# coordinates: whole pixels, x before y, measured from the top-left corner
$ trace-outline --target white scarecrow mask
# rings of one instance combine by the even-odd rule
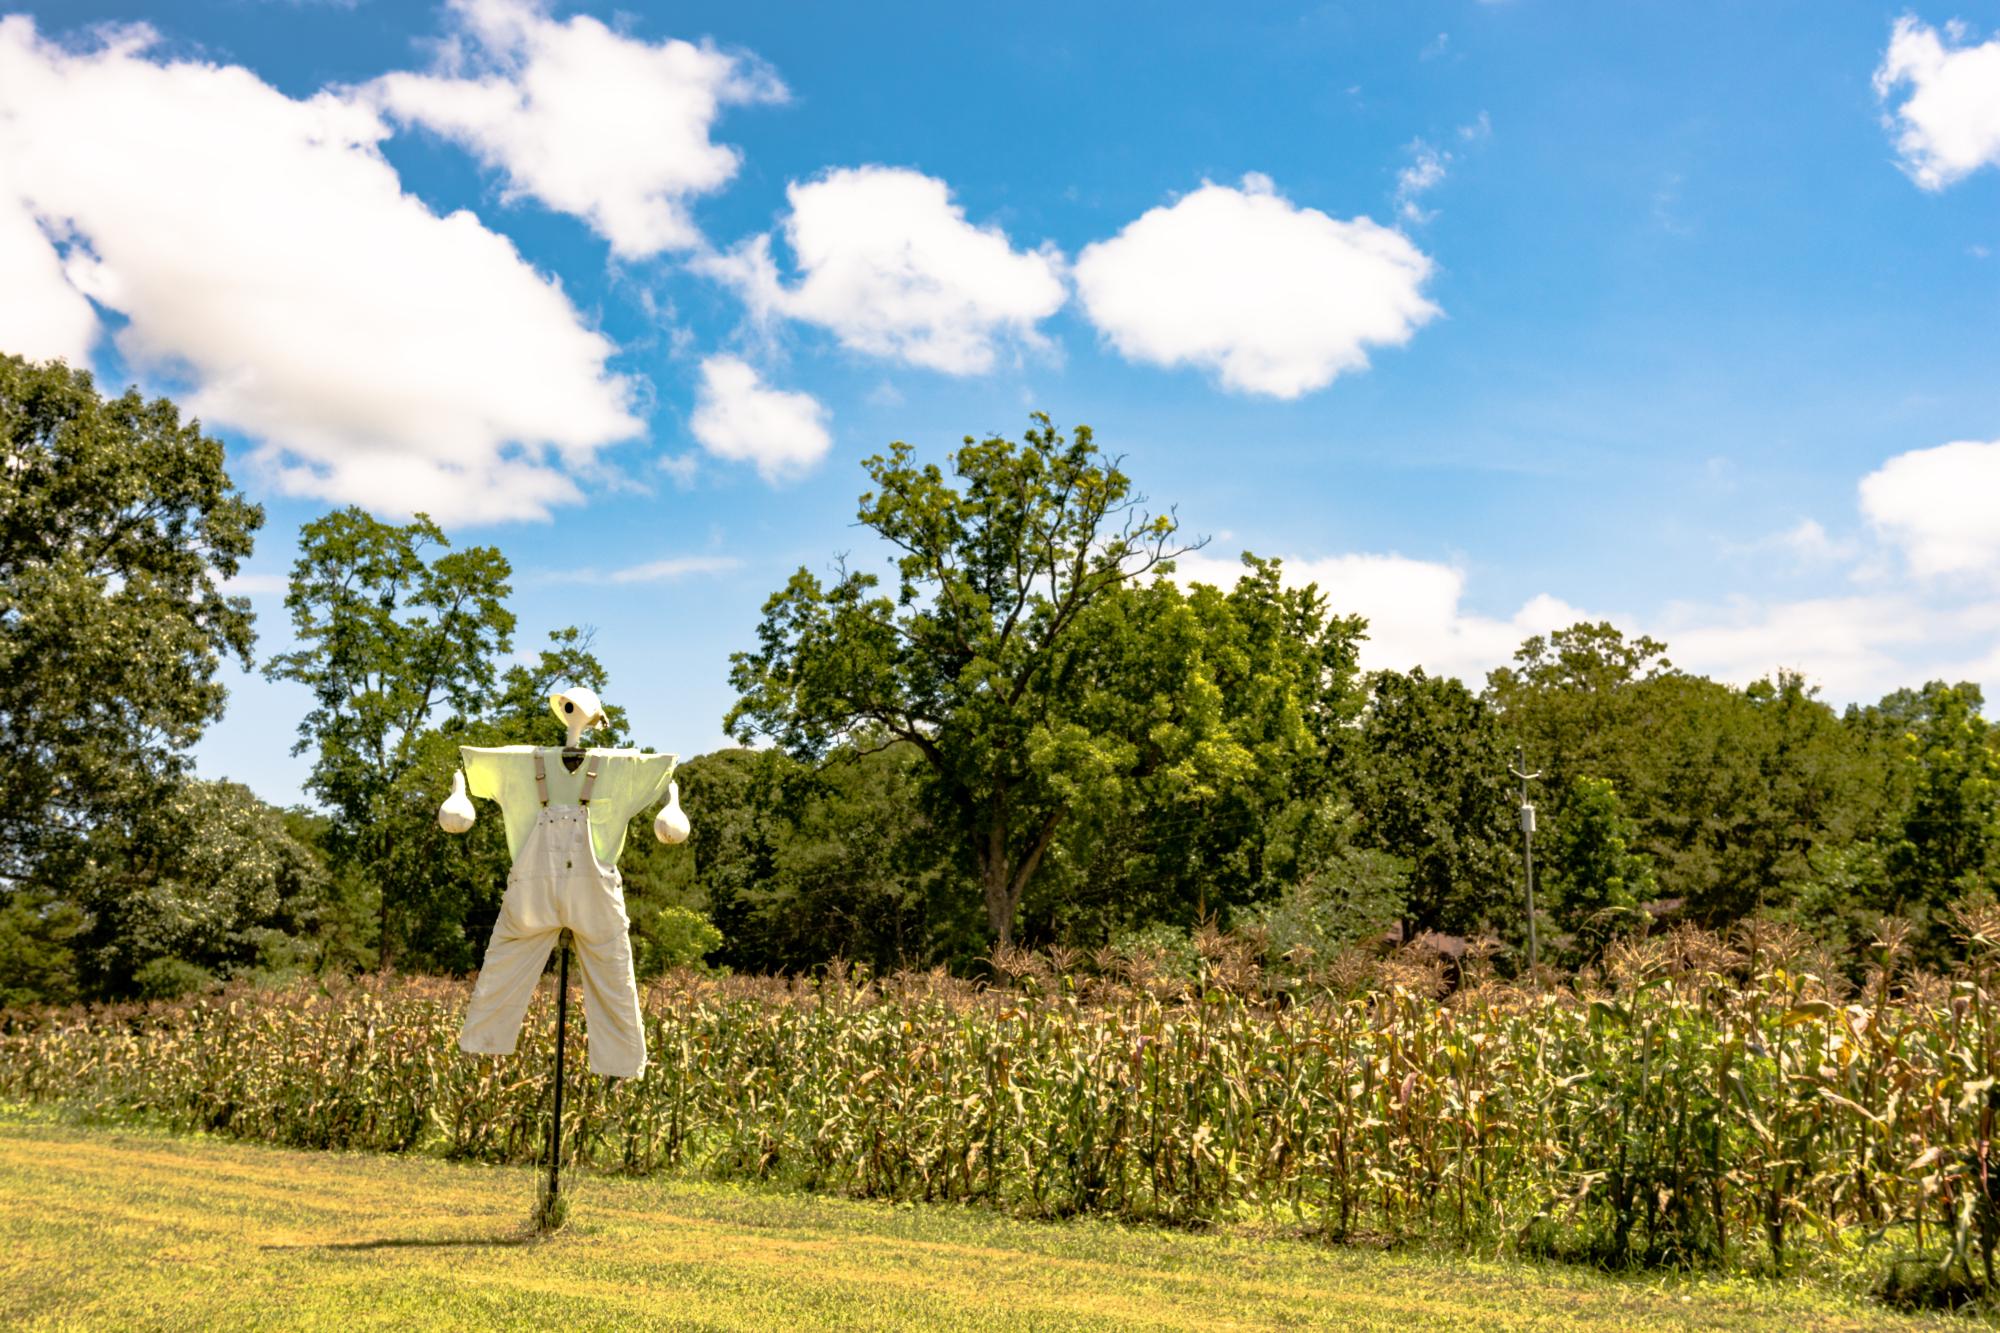
[[[564,723],[568,730],[566,745],[571,748],[578,747],[583,732],[607,720],[601,702],[595,692],[586,687],[571,687],[550,695],[550,706],[556,717]]]

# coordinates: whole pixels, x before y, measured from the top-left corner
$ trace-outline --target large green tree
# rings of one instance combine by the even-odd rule
[[[90,843],[90,864],[78,874],[78,891],[90,923],[73,940],[83,992],[94,997],[169,996],[230,977],[284,974],[319,962],[318,931],[328,883],[323,859],[288,828],[284,813],[263,803],[239,783],[189,780],[146,809],[130,826],[102,830]]]
[[[308,788],[334,815],[328,847],[336,860],[364,868],[378,900],[380,961],[389,962],[412,932],[430,929],[435,917],[416,884],[438,873],[428,832],[413,845],[413,831],[429,827],[417,816],[426,800],[433,810],[442,792],[412,790],[406,780],[415,770],[437,768],[453,747],[435,728],[440,717],[480,717],[494,701],[498,657],[510,649],[515,618],[505,604],[511,567],[496,547],[453,549],[442,531],[422,514],[406,525],[388,524],[355,507],[327,514],[303,526],[286,602],[299,647],[274,657],[265,668],[268,677],[305,684],[314,704],[300,724],[294,753],[314,752]]]
[[[1563,934],[1556,942],[1570,961],[1580,963],[1594,960],[1609,939],[1647,923],[1643,905],[1657,894],[1651,861],[1633,850],[1637,830],[1623,810],[1613,784],[1605,778],[1576,777],[1558,818],[1550,821],[1542,849],[1541,903]]]
[[[1710,925],[1723,925],[1763,909],[1782,909],[1813,877],[1822,850],[1871,836],[1880,827],[1888,796],[1884,749],[1820,701],[1797,673],[1785,672],[1741,688],[1677,670],[1665,659],[1665,645],[1644,637],[1629,640],[1610,624],[1582,624],[1527,640],[1510,667],[1492,673],[1484,696],[1498,712],[1507,739],[1525,747],[1530,764],[1543,772],[1544,810],[1557,825],[1571,817],[1570,803],[1589,794],[1585,779],[1610,781],[1631,824],[1631,850],[1656,866],[1659,892]]]
[[[225,470],[225,448],[164,398],[145,400],[135,391],[107,399],[84,370],[0,356],[0,693],[0,885],[24,886],[45,863],[88,831],[119,820],[170,787],[184,769],[187,748],[222,711],[225,693],[215,674],[225,657],[249,664],[253,638],[249,603],[225,589],[250,549],[263,512],[237,492]]]
[[[1462,934],[1486,925],[1524,936],[1525,906],[1514,880],[1519,862],[1511,852],[1513,799],[1498,723],[1488,705],[1454,678],[1429,676],[1418,668],[1406,674],[1384,670],[1369,676],[1369,697],[1352,774],[1353,800],[1365,843],[1409,861],[1402,920],[1405,939],[1427,930]]]
[[[1120,709],[1134,711],[1118,730],[1149,729],[1161,755],[1182,755],[1181,763],[1141,765],[1127,786],[1128,798],[1056,850],[1060,857],[1023,908],[1045,934],[1089,945],[1119,931],[1158,922],[1185,928],[1270,898],[1308,872],[1301,855],[1309,828],[1337,783],[1339,766],[1364,700],[1355,661],[1364,625],[1359,618],[1334,615],[1317,586],[1287,587],[1280,562],[1244,555],[1242,574],[1228,590],[1201,583],[1184,591],[1166,578],[1108,600],[1100,618],[1117,626],[1084,637],[1100,651],[1123,645],[1122,660],[1099,667],[1104,679],[1126,683],[1106,696]]]
[[[927,762],[912,746],[897,744],[880,749],[865,745],[837,751],[819,766],[806,765],[778,750],[730,749],[695,758],[681,769],[682,792],[694,826],[686,849],[663,849],[667,856],[692,852],[695,898],[682,900],[710,912],[725,938],[720,960],[750,971],[804,971],[836,956],[886,969],[969,963],[983,949],[983,919],[976,887],[950,833],[930,824],[920,793]]]
[[[1108,606],[1119,594],[1187,549],[1173,515],[1152,513],[1115,461],[1101,457],[1086,427],[1067,436],[1039,415],[1021,440],[967,438],[945,467],[920,463],[904,442],[864,464],[876,488],[862,496],[858,520],[896,551],[896,595],[881,595],[875,573],[843,567],[830,585],[802,567],[765,605],[757,649],[734,655],[731,680],[740,695],[725,724],[745,740],[761,732],[797,757],[816,763],[853,741],[910,744],[926,758],[926,806],[976,865],[989,930],[1002,943],[1013,939],[1021,899],[1067,824],[1092,821],[1127,797],[1127,784],[1143,773],[1177,767],[1198,785],[1223,757],[1202,751],[1194,734],[1207,717],[1163,717],[1160,710],[1213,714],[1208,699],[1128,675],[1132,657],[1153,654],[1148,669],[1172,672],[1171,643],[1132,641]]]
[[[1982,694],[1976,683],[1949,685],[1937,680],[1917,692],[1900,748],[1910,795],[1887,855],[1887,868],[1901,909],[1935,914],[1959,897],[2000,887],[2000,728],[1981,716]]]

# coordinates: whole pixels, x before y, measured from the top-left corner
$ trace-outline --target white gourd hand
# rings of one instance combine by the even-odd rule
[[[661,842],[669,844],[680,844],[690,836],[691,826],[687,817],[680,807],[677,782],[671,782],[669,786],[668,801],[655,818],[653,826],[655,835]]]
[[[448,834],[462,834],[472,827],[476,818],[476,812],[467,792],[463,771],[454,771],[452,791],[438,810],[437,818],[439,826]]]

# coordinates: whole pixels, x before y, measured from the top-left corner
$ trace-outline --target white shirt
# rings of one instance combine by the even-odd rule
[[[592,844],[601,862],[614,867],[623,849],[630,818],[664,797],[677,765],[677,755],[624,750],[591,749],[573,773],[563,762],[560,748],[543,749],[550,805],[576,805],[588,767],[597,769],[597,777],[588,808]],[[516,854],[541,809],[532,759],[538,747],[522,746],[459,748],[470,795],[496,801],[502,809],[510,857]]]

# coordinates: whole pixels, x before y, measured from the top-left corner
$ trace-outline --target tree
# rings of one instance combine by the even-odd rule
[[[1902,911],[1920,910],[1934,916],[1959,897],[1979,890],[1992,891],[2000,865],[2000,730],[1981,716],[1982,694],[1977,684],[1947,685],[1939,680],[1923,687],[1902,745],[1902,761],[1909,773],[1911,797],[1900,821],[1900,834],[1888,849],[1887,869]]]
[[[842,568],[830,587],[803,567],[765,604],[758,649],[733,655],[731,681],[740,696],[725,725],[746,741],[762,732],[799,759],[817,763],[843,743],[908,743],[926,757],[925,801],[977,866],[988,928],[1001,943],[1013,939],[1019,903],[1066,822],[1088,817],[1123,794],[1119,787],[1149,762],[1150,707],[1117,697],[1097,651],[1116,626],[1101,613],[1117,593],[1186,550],[1172,514],[1150,514],[1115,460],[1102,460],[1086,427],[1067,438],[1039,414],[1021,442],[971,439],[947,461],[957,485],[937,465],[919,465],[904,442],[864,463],[876,489],[861,496],[858,520],[897,550],[897,596],[878,596],[875,574]]]
[[[1610,624],[1581,624],[1525,642],[1513,666],[1492,673],[1484,696],[1498,710],[1506,733],[1545,775],[1546,815],[1560,826],[1586,778],[1610,781],[1631,824],[1631,845],[1654,865],[1660,894],[1681,900],[1694,918],[1716,927],[1785,903],[1812,878],[1815,849],[1868,836],[1879,824],[1885,800],[1883,757],[1861,729],[1843,723],[1795,673],[1785,671],[1741,689],[1671,668],[1662,643],[1646,638],[1628,640]]]
[[[1369,676],[1370,700],[1363,721],[1353,777],[1354,805],[1366,844],[1409,860],[1402,925],[1405,940],[1428,930],[1464,934],[1483,924],[1508,925],[1525,921],[1525,905],[1510,885],[1515,865],[1511,853],[1513,799],[1497,720],[1484,702],[1453,678],[1428,676],[1420,668],[1406,674],[1386,670]]]
[[[415,768],[435,768],[455,747],[432,729],[433,715],[448,707],[462,718],[477,717],[490,705],[496,678],[495,657],[509,650],[515,619],[504,603],[511,571],[505,557],[492,546],[451,551],[444,533],[423,514],[407,525],[387,525],[353,506],[304,525],[286,602],[300,647],[270,660],[267,677],[303,683],[315,702],[301,724],[294,752],[317,751],[308,786],[334,813],[332,849],[337,860],[366,866],[379,887],[381,961],[388,962],[402,935],[435,924],[435,914],[407,911],[425,896],[410,890],[414,881],[435,878],[439,865],[427,833],[417,847],[408,836],[413,827],[426,829],[440,792],[413,791],[403,782]]]
[[[1616,789],[1608,779],[1577,777],[1559,819],[1551,821],[1545,848],[1545,902],[1557,926],[1569,937],[1566,951],[1576,963],[1593,960],[1609,939],[1648,920],[1641,906],[1656,895],[1656,885],[1650,860],[1631,849],[1637,831],[1620,806]]]
[[[1344,947],[1375,940],[1404,921],[1410,861],[1358,842],[1362,831],[1349,805],[1329,796],[1299,820],[1293,878],[1276,897],[1242,912],[1237,923],[1262,933],[1268,959],[1307,971],[1334,958]]]
[[[263,803],[239,783],[186,781],[148,809],[131,829],[106,829],[91,840],[89,865],[78,880],[89,923],[73,940],[83,992],[91,997],[170,996],[233,976],[285,974],[314,962],[315,936],[327,886],[326,868],[317,853],[292,835],[283,813]]]
[[[970,963],[981,949],[977,887],[954,840],[925,815],[920,789],[927,762],[912,746],[842,748],[816,769],[776,750],[725,750],[696,758],[682,768],[682,793],[693,822],[693,837],[680,854],[692,850],[696,906],[707,908],[724,937],[720,960],[753,971],[802,971],[836,956],[882,969]]]
[[[0,879],[11,895],[39,870],[47,870],[39,893],[61,900],[64,869],[43,862],[94,829],[123,818],[171,785],[186,766],[186,750],[222,711],[225,692],[214,676],[225,656],[249,664],[254,634],[248,600],[227,594],[226,581],[250,552],[263,512],[236,491],[225,470],[225,448],[163,398],[145,402],[134,390],[112,400],[99,395],[88,372],[0,355],[0,644]]]
[[[1185,590],[1165,579],[1107,600],[1101,619],[1122,621],[1128,628],[1109,634],[1092,624],[1086,643],[1131,645],[1123,661],[1101,673],[1122,686],[1108,695],[1121,707],[1143,706],[1146,714],[1120,727],[1145,730],[1159,756],[1180,755],[1179,763],[1142,765],[1127,784],[1128,798],[1106,810],[1089,834],[1058,843],[1023,913],[1047,935],[1090,946],[1152,922],[1188,929],[1274,897],[1308,873],[1300,836],[1338,781],[1340,760],[1364,700],[1355,662],[1364,622],[1331,614],[1317,586],[1286,587],[1281,562],[1244,554],[1242,575],[1228,591],[1201,583]]]
[[[1610,778],[1626,791],[1635,785],[1627,767],[1641,757],[1632,729],[1644,708],[1640,697],[1645,686],[1677,675],[1665,655],[1666,645],[1645,635],[1629,640],[1610,622],[1580,623],[1545,636],[1530,636],[1515,653],[1515,665],[1491,672],[1483,698],[1502,720],[1505,734],[1524,749],[1552,793],[1566,793],[1579,775]]]

